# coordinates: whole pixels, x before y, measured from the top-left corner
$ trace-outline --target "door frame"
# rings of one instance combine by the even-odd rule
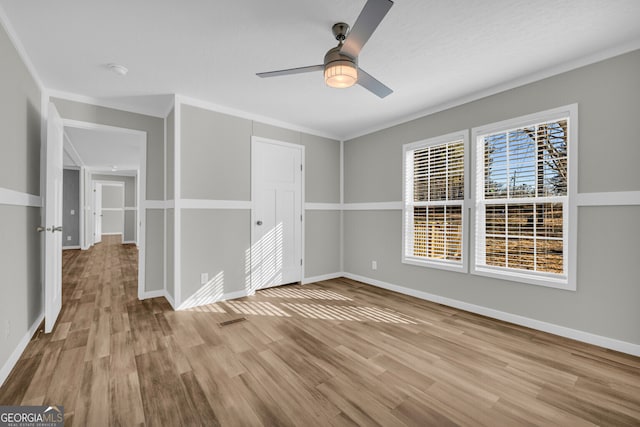
[[[253,217],[256,207],[255,208],[256,199],[255,197],[256,177],[254,173],[254,156],[255,150],[254,148],[257,143],[267,143],[301,150],[301,162],[302,166],[301,177],[301,213],[302,217],[301,232],[301,255],[302,259],[300,283],[304,283],[306,259],[305,252],[305,240],[306,218],[305,206],[306,200],[305,191],[306,183],[305,179],[306,173],[306,164],[305,145],[292,143],[252,135],[251,140],[250,168],[251,182],[251,200],[250,223],[250,257],[252,256],[251,249],[253,245],[254,230],[253,223]],[[249,294],[254,294],[255,290],[253,283],[253,275],[251,270],[249,271],[250,279],[250,285]]]
[[[93,232],[91,235],[91,242],[90,247],[102,242],[101,235],[102,237],[102,221],[98,217],[98,210],[100,211],[100,217],[102,214],[102,184],[91,179],[91,185],[92,191],[91,210],[92,214],[91,221],[92,225],[91,228]],[[100,233],[98,233],[98,229],[97,225],[99,220],[100,222]],[[100,209],[98,209],[98,200],[100,201]],[[99,198],[97,197],[98,193],[101,194]]]
[[[135,170],[136,184],[136,232],[138,251],[138,298],[142,299],[145,292],[145,280],[146,228],[146,216],[145,212],[146,200],[146,184],[147,152],[147,132],[135,129],[106,125],[90,122],[62,118],[63,126],[91,130],[113,131],[111,132],[133,135],[138,135],[140,140],[140,163],[139,168]],[[95,168],[81,167],[81,184],[83,189],[92,188],[90,185],[91,178],[93,173],[105,174],[114,174],[111,170],[99,170]],[[81,200],[83,215],[87,215],[90,219],[93,208],[91,201],[86,198],[83,193]],[[88,223],[93,225],[92,221],[87,221],[85,216],[85,230]],[[85,243],[89,240],[85,234]],[[119,171],[122,174],[126,171]]]
[[[92,177],[91,181],[95,187],[99,185],[102,187],[108,186],[119,187],[122,189],[122,207],[121,211],[122,221],[122,226],[121,233],[123,242],[124,242],[125,226],[124,228],[125,212],[125,181],[117,181],[97,180],[93,179],[93,175],[101,175],[104,173],[98,172],[92,172]],[[92,205],[95,210],[96,202],[96,192],[93,192],[93,201]],[[101,211],[104,212],[103,200],[101,200]],[[107,211],[113,211],[113,208],[106,208]],[[124,175],[113,175],[119,177]],[[103,224],[101,224],[101,231],[103,228]],[[104,231],[102,234],[105,235]],[[101,191],[101,196],[103,194]]]

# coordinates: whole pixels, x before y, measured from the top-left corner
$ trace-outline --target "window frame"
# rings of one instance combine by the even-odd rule
[[[469,168],[470,164],[469,141],[469,131],[466,129],[410,143],[403,144],[402,165],[402,192],[403,196],[402,203],[402,239],[401,246],[402,250],[401,261],[404,264],[440,269],[464,273],[468,272],[469,200],[470,178]],[[415,150],[432,146],[454,142],[459,140],[463,142],[464,157],[463,164],[464,188],[463,192],[464,196],[460,202],[462,218],[461,247],[461,258],[459,262],[453,261],[419,258],[407,254],[408,235],[407,230],[408,208],[413,209],[413,176],[407,177],[407,153]],[[410,177],[410,186],[407,182]]]
[[[473,174],[470,185],[471,191],[470,263],[470,274],[573,291],[576,289],[577,229],[577,210],[576,201],[577,197],[578,143],[578,104],[573,104],[473,128],[471,132],[471,159]],[[480,224],[482,216],[480,211],[485,208],[484,195],[484,137],[488,135],[503,132],[563,118],[568,119],[567,165],[567,195],[562,197],[566,199],[563,210],[563,259],[564,273],[561,278],[557,274],[514,269],[506,267],[488,266],[479,264],[479,251],[477,246],[481,232],[485,229],[485,223]],[[510,203],[544,203],[545,197],[514,198]]]

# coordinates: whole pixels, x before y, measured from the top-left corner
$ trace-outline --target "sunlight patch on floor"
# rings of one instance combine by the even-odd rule
[[[389,310],[373,307],[366,307],[314,304],[292,303],[282,303],[281,305],[301,316],[307,318],[328,320],[365,321],[370,321],[384,323],[417,324],[415,321],[399,313]]]
[[[252,301],[226,301],[225,303],[234,313],[239,314],[257,315],[283,317],[291,317],[291,315],[285,312],[270,302]]]
[[[283,287],[281,288],[272,288],[259,291],[260,296],[279,298],[302,299],[336,300],[351,301],[352,299],[333,291],[318,289],[304,289],[288,287]]]

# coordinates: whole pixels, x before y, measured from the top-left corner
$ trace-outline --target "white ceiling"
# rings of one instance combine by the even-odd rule
[[[325,87],[321,72],[261,80],[254,73],[322,63],[325,52],[335,45],[330,29],[338,20],[353,24],[366,0],[258,0],[228,1],[194,0],[30,1],[0,0],[3,10],[46,87],[134,107],[164,115],[171,99],[166,94],[177,93],[247,113],[266,117],[341,138],[357,135],[457,102],[640,47],[640,0],[398,0],[360,55],[358,65],[396,91],[385,99],[379,99],[359,86],[341,90]],[[109,72],[105,65],[112,62],[123,64],[130,70],[126,78]]]
[[[84,166],[94,170],[103,170],[110,171],[114,165],[119,172],[136,170],[140,167],[141,149],[146,142],[145,137],[141,135],[117,131],[98,129],[90,129],[71,127],[64,127],[66,136],[64,146],[65,155],[64,160],[65,166]]]

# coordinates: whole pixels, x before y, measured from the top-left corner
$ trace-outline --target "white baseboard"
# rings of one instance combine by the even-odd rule
[[[302,285],[307,284],[328,280],[334,279],[345,276],[342,272],[336,272],[334,273],[333,273],[322,275],[305,278],[302,281]]]
[[[140,297],[141,300],[160,297],[166,297],[164,288],[159,290],[148,291],[144,291],[142,295]]]
[[[101,233],[101,235],[123,235],[123,233],[121,232],[106,233],[102,232],[104,233]]]
[[[35,322],[31,325],[29,329],[20,341],[5,363],[0,370],[0,385],[2,385],[7,378],[27,346],[44,318],[44,312],[38,316]]]
[[[74,250],[81,249],[81,247],[76,245],[77,246],[64,246],[63,245],[62,250]]]
[[[123,241],[122,244],[136,244],[134,245],[138,246],[136,241]]]
[[[407,295],[490,317],[523,326],[560,336],[606,348],[640,357],[640,345],[598,335],[517,315],[473,304],[404,287],[366,277],[344,272],[343,276],[347,278]]]
[[[251,294],[246,290],[240,290],[242,291],[229,292],[216,297],[208,298],[204,301],[200,302],[195,302],[187,300],[180,305],[176,310],[183,310],[199,306],[206,305],[222,301],[235,299],[245,297]]]

